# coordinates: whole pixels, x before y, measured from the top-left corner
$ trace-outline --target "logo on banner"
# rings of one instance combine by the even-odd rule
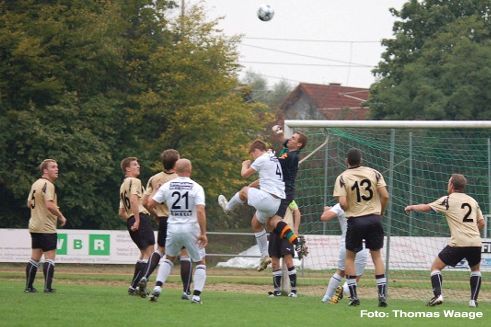
[[[59,233],[57,241],[57,255],[68,255],[71,249],[78,252],[86,250],[86,253],[91,256],[110,256],[110,234],[90,234],[81,236],[79,235],[71,236],[69,241],[68,235],[65,233]]]

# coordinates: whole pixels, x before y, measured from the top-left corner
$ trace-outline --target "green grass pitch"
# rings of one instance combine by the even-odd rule
[[[319,296],[302,295],[297,298],[280,297],[276,298],[268,298],[265,292],[270,289],[268,276],[263,275],[250,285],[256,288],[264,282],[264,293],[260,294],[241,291],[247,288],[248,277],[234,278],[210,275],[208,283],[209,287],[202,295],[203,304],[199,305],[181,300],[177,276],[172,276],[169,282],[169,287],[165,289],[157,303],[126,294],[127,282],[130,278],[129,274],[113,274],[109,272],[100,274],[65,274],[61,266],[55,277],[55,286],[58,291],[54,294],[45,294],[41,292],[34,294],[23,294],[24,283],[22,267],[18,265],[17,270],[0,271],[0,326],[198,326],[376,326],[462,326],[468,322],[471,326],[489,326],[491,322],[491,303],[483,302],[479,308],[468,308],[466,303],[446,302],[441,306],[432,308],[425,307],[422,300],[389,300],[389,308],[378,308],[375,299],[361,298],[362,304],[358,307],[348,307],[345,300],[336,305],[321,304]],[[42,272],[38,272],[36,285],[39,291],[42,287]],[[444,317],[453,310],[454,314],[466,317]],[[231,291],[230,286],[236,281],[237,291]],[[220,290],[220,284],[230,285],[226,290]],[[232,271],[231,274],[240,275],[241,271]]]

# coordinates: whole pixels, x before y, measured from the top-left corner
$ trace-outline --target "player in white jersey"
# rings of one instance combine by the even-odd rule
[[[280,216],[276,215],[282,199],[285,199],[285,185],[283,179],[283,172],[280,164],[274,153],[268,150],[266,144],[260,140],[256,140],[249,146],[249,153],[255,161],[246,160],[242,163],[241,176],[247,178],[256,173],[259,173],[259,179],[255,182],[243,188],[232,197],[229,202],[222,194],[218,198],[218,202],[226,214],[238,206],[246,203],[256,209],[255,215],[258,221],[276,234],[294,244],[297,252],[304,253],[304,244],[298,237],[290,226],[282,220]]]
[[[163,268],[158,270],[157,283],[150,297],[150,301],[156,301],[161,292],[161,288],[168,277],[173,267],[173,263],[179,254],[182,247],[186,248],[192,261],[197,263],[194,275],[194,288],[193,295],[191,299],[192,303],[201,303],[201,295],[206,279],[205,248],[208,242],[206,232],[205,194],[202,187],[190,178],[192,170],[191,162],[187,159],[180,159],[176,162],[175,169],[178,177],[162,185],[153,197],[149,200],[148,205],[151,208],[155,207],[157,203],[165,203],[169,209],[168,226],[166,244],[166,257],[162,263]]]
[[[337,304],[343,297],[343,293],[350,293],[346,281],[343,286],[339,286],[342,280],[345,276],[346,243],[347,219],[344,212],[339,203],[331,207],[328,206],[324,207],[324,211],[320,218],[321,221],[329,221],[335,218],[339,221],[341,232],[339,247],[339,252],[337,270],[330,279],[330,280],[325,293],[321,301],[325,303]],[[364,248],[364,249],[356,253],[355,261],[356,279],[358,283],[364,271],[367,262],[368,254],[368,250]]]

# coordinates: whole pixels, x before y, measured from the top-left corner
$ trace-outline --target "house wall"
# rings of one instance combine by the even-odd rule
[[[302,94],[292,105],[288,106],[284,113],[284,120],[310,120],[325,119],[324,115],[318,111],[316,107],[310,103],[309,98]]]

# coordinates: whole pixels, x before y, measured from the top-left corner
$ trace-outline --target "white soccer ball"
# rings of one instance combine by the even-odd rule
[[[271,6],[267,4],[263,4],[258,8],[257,13],[258,18],[262,21],[268,21],[272,19],[274,15],[274,11],[272,7]]]

